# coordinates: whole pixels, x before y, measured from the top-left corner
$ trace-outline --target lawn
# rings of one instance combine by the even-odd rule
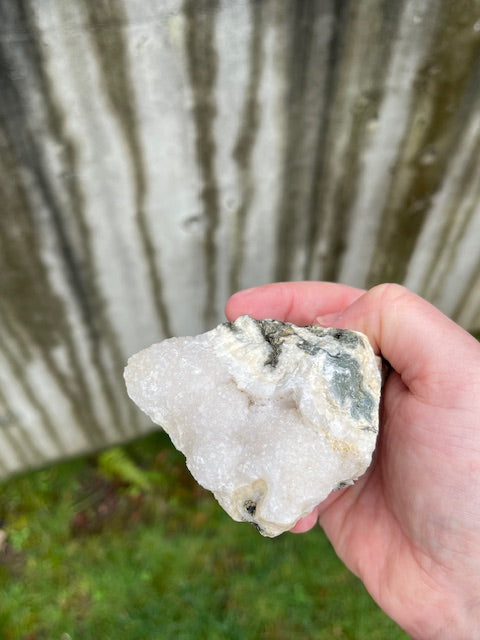
[[[165,434],[158,433],[123,448],[108,451],[98,457],[68,462],[9,481],[0,488],[0,581],[0,638],[7,640],[224,640],[397,640],[409,638],[379,610],[360,583],[339,561],[319,528],[303,535],[285,534],[275,539],[262,538],[250,525],[233,522],[206,491],[200,488],[186,471],[182,456],[172,448]]]

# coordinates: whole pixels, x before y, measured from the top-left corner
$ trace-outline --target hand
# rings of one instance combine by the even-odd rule
[[[294,530],[298,532],[308,530],[318,519],[341,559],[361,580],[382,609],[416,639],[472,640],[480,637],[480,343],[430,304],[399,285],[381,285],[366,292],[343,285],[328,283],[300,282],[267,285],[235,294],[227,303],[226,314],[231,321],[243,313],[258,318],[273,318],[303,325],[314,323],[362,331],[368,336],[374,349],[388,361],[392,368],[383,388],[380,434],[374,459],[369,469],[353,486],[331,494],[311,515],[298,522]]]

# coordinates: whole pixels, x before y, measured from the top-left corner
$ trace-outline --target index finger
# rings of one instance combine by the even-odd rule
[[[400,375],[405,386],[418,397],[440,406],[459,406],[462,398],[467,405],[480,393],[480,387],[476,373],[480,367],[480,349],[478,341],[434,306],[419,296],[398,284],[386,283],[372,288],[339,314],[327,314],[315,320],[323,326],[334,326],[338,328],[357,330],[367,335],[376,353],[380,353]]]
[[[364,290],[337,283],[301,281],[302,282],[285,282],[269,284],[238,292],[229,299],[225,308],[226,316],[231,322],[241,315],[249,315],[257,319],[273,319],[290,322],[302,326],[315,323],[317,316],[332,313],[341,312],[366,292]]]

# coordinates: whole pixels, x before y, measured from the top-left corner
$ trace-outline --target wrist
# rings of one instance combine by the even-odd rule
[[[480,596],[476,595],[478,589],[466,597],[460,598],[455,598],[453,593],[444,599],[442,603],[431,608],[427,613],[421,600],[418,601],[418,616],[416,620],[410,620],[410,624],[403,627],[414,640],[472,640],[480,637]]]

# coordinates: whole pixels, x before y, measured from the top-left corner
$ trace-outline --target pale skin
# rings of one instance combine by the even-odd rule
[[[424,300],[398,285],[380,285],[367,292],[344,285],[318,282],[298,282],[267,285],[234,294],[225,307],[229,321],[245,313],[257,318],[273,318],[301,325],[314,324],[359,330],[367,335],[375,351],[390,363],[391,369],[383,389],[380,436],[372,465],[355,485],[332,494],[309,515],[298,522],[293,531],[305,532],[319,522],[341,559],[362,581],[380,607],[416,640],[473,640],[480,637],[480,344],[464,330]]]

